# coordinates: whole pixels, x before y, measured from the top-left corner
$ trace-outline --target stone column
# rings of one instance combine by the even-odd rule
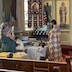
[[[2,0],[0,0],[0,25],[2,23],[3,11],[3,5]]]
[[[20,20],[21,15],[20,17],[21,9],[20,11],[21,5],[21,0],[16,0],[16,13],[17,21],[16,32],[20,31],[21,25],[21,18]]]
[[[70,0],[70,36],[71,46],[72,44],[72,7],[71,9],[72,5],[72,0]]]

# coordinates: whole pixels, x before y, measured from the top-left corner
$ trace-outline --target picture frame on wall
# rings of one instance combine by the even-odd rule
[[[31,13],[39,13],[39,4],[37,2],[33,2],[31,5]]]
[[[56,17],[57,23],[60,27],[62,29],[69,29],[70,19],[70,0],[56,0]]]

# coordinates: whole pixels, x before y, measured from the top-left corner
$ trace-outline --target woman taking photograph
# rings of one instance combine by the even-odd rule
[[[1,38],[2,42],[2,47],[1,47],[3,52],[14,52],[12,53],[16,52],[16,45],[14,32],[14,28],[12,27],[14,23],[14,21],[13,17],[10,17],[9,22],[4,23],[3,27],[2,28],[2,40]]]

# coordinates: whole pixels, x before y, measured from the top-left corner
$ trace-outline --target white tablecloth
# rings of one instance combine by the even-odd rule
[[[29,59],[39,60],[40,58],[40,54],[39,49],[42,47],[38,46],[32,46],[28,48],[27,49],[27,53],[29,57]]]

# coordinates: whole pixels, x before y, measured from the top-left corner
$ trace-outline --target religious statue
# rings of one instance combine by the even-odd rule
[[[60,22],[61,26],[67,25],[66,24],[66,19],[67,11],[64,1],[63,3],[62,1],[61,6],[59,10],[60,18]]]
[[[44,12],[46,12],[47,22],[48,23],[50,23],[51,19],[51,4],[50,6],[47,2],[47,5],[44,5]]]

